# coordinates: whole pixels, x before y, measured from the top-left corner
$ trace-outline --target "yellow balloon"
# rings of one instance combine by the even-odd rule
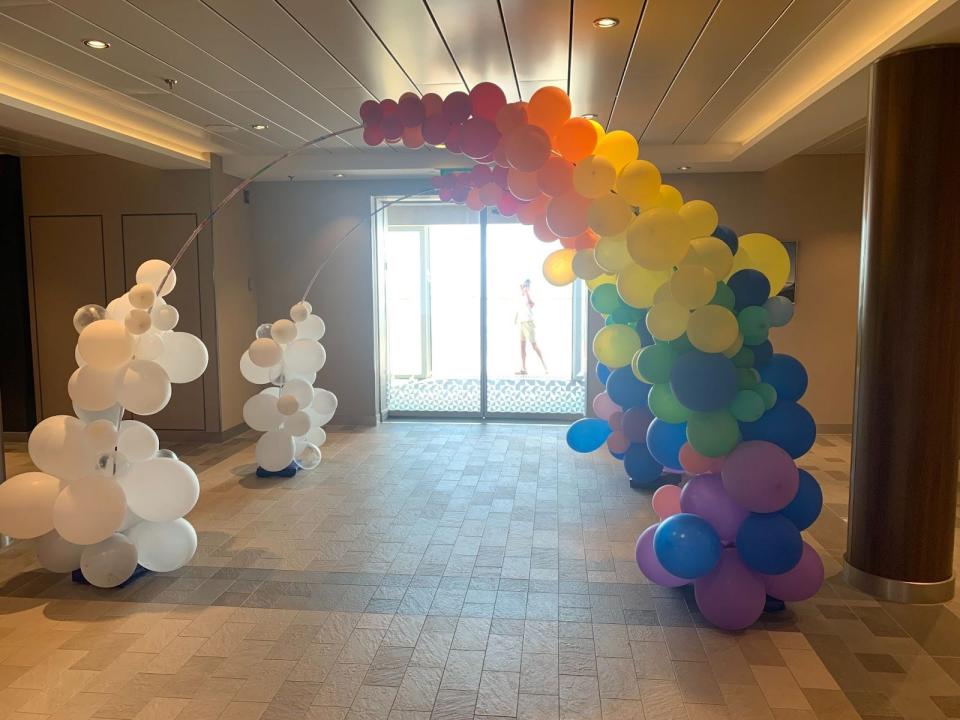
[[[671,289],[671,284],[669,280],[670,271],[660,271],[668,274],[668,281],[661,284],[654,294],[654,304],[660,303],[666,301],[673,301],[674,299]]]
[[[651,307],[646,316],[646,324],[649,331],[657,340],[673,340],[681,336],[686,331],[690,317],[689,310],[673,300],[666,300],[657,303]]]
[[[627,242],[630,253],[635,262],[651,270],[666,270],[678,265],[687,253],[689,246],[689,237],[687,225],[677,212],[664,208],[654,208],[641,213],[633,222],[627,231]]]
[[[589,119],[589,121],[594,130],[596,134],[597,142],[599,142],[604,137],[606,133],[604,128],[597,120],[593,119]]]
[[[634,218],[633,209],[619,194],[608,193],[593,201],[589,207],[587,216],[588,226],[600,236],[617,235],[625,231]]]
[[[790,258],[783,244],[775,238],[767,234],[761,233],[751,233],[739,237],[739,250],[734,259],[732,272],[742,269],[751,268],[758,270],[766,276],[770,283],[772,296],[776,295],[783,289],[787,282],[790,270]]]
[[[595,256],[595,251],[591,248],[576,251],[572,261],[572,269],[576,276],[585,280],[591,280],[604,274],[604,270],[596,263]]]
[[[670,276],[670,271],[652,271],[631,262],[628,266],[621,270],[617,280],[617,289],[621,298],[626,304],[636,308],[647,308],[654,304],[657,290],[665,285],[669,287],[668,281]]]
[[[677,211],[681,208],[684,203],[683,198],[679,190],[673,186],[666,184],[660,186],[660,206]]]
[[[716,228],[719,220],[717,212],[711,204],[702,200],[692,200],[682,205],[678,212],[687,224],[691,237],[699,237],[711,235]]]
[[[584,281],[590,291],[592,291],[601,284],[615,284],[617,280],[617,276],[610,274],[604,274],[595,278]]]
[[[742,333],[739,333],[734,343],[723,351],[723,353],[726,357],[731,358],[735,356],[740,350],[743,346],[744,340]]]
[[[584,197],[595,199],[607,194],[613,187],[616,181],[616,169],[609,159],[592,155],[582,160],[573,168],[572,179],[574,189]]]
[[[655,165],[645,160],[638,159],[627,163],[620,172],[616,186],[617,192],[627,201],[636,206],[641,206],[659,199],[659,193],[661,182],[661,174]]]
[[[565,248],[551,253],[545,258],[543,265],[543,274],[546,280],[553,285],[558,286],[563,286],[571,283],[577,278],[572,266],[573,259],[577,251],[572,249]]]
[[[620,324],[614,324],[602,328],[595,336],[593,340],[593,352],[595,357],[609,368],[617,368],[629,365],[634,355],[641,348],[641,340],[637,332],[630,325]]]
[[[634,263],[627,248],[626,238],[624,233],[612,236],[602,236],[594,249],[596,263],[607,272],[616,273]]]
[[[716,291],[716,277],[709,269],[701,265],[682,265],[672,276],[670,286],[673,299],[688,309],[696,309],[709,303]]]
[[[638,142],[629,132],[622,130],[616,130],[606,134],[603,138],[599,140],[593,155],[607,158],[618,171],[638,156],[639,148]]]
[[[692,264],[699,264],[709,269],[716,278],[726,278],[730,273],[733,263],[733,256],[728,245],[718,238],[710,236],[691,239],[691,250],[682,262],[683,265]]]
[[[740,331],[736,316],[729,310],[719,305],[706,305],[695,310],[690,316],[687,332],[688,339],[695,348],[707,353],[721,353],[734,343]]]

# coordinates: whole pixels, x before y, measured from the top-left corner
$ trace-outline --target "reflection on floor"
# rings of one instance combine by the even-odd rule
[[[174,574],[148,577],[120,591],[74,586],[66,578],[36,570],[24,544],[0,553],[0,718],[156,718],[420,720],[485,716],[592,720],[929,718],[960,717],[960,603],[924,607],[883,604],[849,589],[836,576],[844,543],[849,441],[825,435],[802,463],[824,486],[827,508],[807,539],[825,554],[830,580],[818,597],[767,617],[745,633],[722,633],[704,626],[688,593],[648,585],[633,563],[634,539],[653,517],[647,495],[629,490],[620,465],[601,454],[578,456],[565,449],[562,426],[396,423],[331,433],[321,468],[288,480],[257,480],[253,475],[253,435],[214,445],[172,448],[201,471],[204,494],[190,518],[200,531],[201,547],[192,565]],[[24,456],[12,453],[11,472],[26,468]]]
[[[489,412],[520,414],[584,414],[586,389],[584,377],[566,380],[530,375],[512,378],[490,378],[487,388]],[[480,381],[475,379],[435,378],[400,380],[393,377],[388,386],[388,407],[391,411],[414,412],[418,411],[447,412],[480,412]]]

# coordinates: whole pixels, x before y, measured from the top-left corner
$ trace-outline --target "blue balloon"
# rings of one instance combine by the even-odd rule
[[[744,269],[736,272],[728,278],[727,283],[729,288],[734,292],[735,300],[735,308],[737,312],[748,306],[762,306],[768,298],[770,293],[770,287],[769,280],[760,271],[752,269]]]
[[[769,362],[773,355],[773,350],[772,343],[768,340],[766,340],[758,345],[750,346],[751,351],[754,353],[754,367],[759,370],[765,366]]]
[[[658,560],[669,573],[681,578],[694,579],[707,574],[716,566],[722,551],[722,544],[715,530],[708,522],[698,515],[687,513],[679,513],[662,520],[654,534],[654,549]]]
[[[752,513],[742,523],[736,537],[736,548],[741,559],[749,568],[763,574],[774,575],[790,571],[800,560],[804,548],[800,532],[792,521],[780,513],[762,514]]]
[[[696,350],[692,350],[677,357],[671,369],[670,386],[677,400],[689,410],[706,412],[723,409],[732,402],[738,390],[737,371],[732,361],[720,353],[706,353]]]
[[[650,424],[647,430],[646,441],[647,447],[653,457],[664,467],[676,470],[681,468],[679,457],[679,451],[687,440],[686,431],[686,423],[668,423],[656,417]]]
[[[792,402],[778,402],[756,422],[745,422],[740,424],[743,440],[762,440],[778,445],[794,458],[799,458],[811,449],[816,439],[816,424],[809,412],[802,406]]]
[[[778,401],[784,401],[795,402],[801,398],[807,388],[808,380],[807,373],[803,365],[794,357],[784,354],[773,354],[770,360],[760,371],[761,379],[776,388]]]
[[[618,460],[624,460],[626,453],[624,452],[615,452],[611,450],[610,452],[611,456]]]
[[[663,467],[650,453],[647,447],[641,443],[632,443],[624,455],[624,469],[631,480],[635,485],[650,486],[656,486],[663,472]]]
[[[649,331],[646,326],[646,315],[649,309],[641,309],[641,314],[638,321],[635,325],[635,329],[641,340],[642,346],[645,346],[654,344],[655,340]]]
[[[601,384],[605,385],[608,378],[612,371],[607,366],[602,363],[598,362],[596,366],[596,375]]]
[[[646,406],[648,394],[651,386],[639,380],[628,365],[612,371],[606,383],[606,391],[610,398],[618,405],[625,410],[632,407]]]
[[[821,512],[823,503],[822,491],[816,479],[806,470],[799,469],[799,484],[797,493],[793,500],[779,512],[790,519],[798,529],[802,531],[812,525]]]
[[[584,418],[574,422],[568,429],[566,436],[566,440],[569,447],[576,452],[585,453],[591,452],[601,447],[612,431],[607,421],[599,418]]]
[[[730,249],[732,254],[736,255],[739,246],[738,235],[730,228],[723,225],[718,225],[716,229],[713,231],[712,235],[722,240]]]

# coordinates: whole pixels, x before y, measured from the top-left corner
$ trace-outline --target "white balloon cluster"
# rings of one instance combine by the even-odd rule
[[[290,309],[290,318],[260,325],[256,332],[256,338],[240,358],[240,370],[245,379],[255,384],[272,384],[247,400],[243,409],[244,420],[252,429],[264,432],[256,446],[256,459],[262,469],[272,472],[280,472],[295,462],[297,467],[309,470],[318,466],[321,460],[320,446],[324,444],[326,436],[322,426],[331,420],[337,407],[337,398],[331,391],[313,387],[317,372],[325,365],[326,351],[319,341],[325,333],[324,321],[312,312],[311,304],[303,300]]]
[[[157,434],[143,422],[121,419],[125,409],[142,416],[157,413],[169,403],[172,384],[196,380],[207,367],[208,351],[196,335],[173,331],[179,319],[178,311],[162,299],[175,287],[176,275],[163,260],[148,260],[137,269],[135,287],[106,306],[86,305],[75,312],[74,325],[79,334],[75,355],[79,366],[69,379],[68,390],[77,417],[60,414],[41,421],[29,435],[28,453],[39,471],[20,474],[0,484],[0,532],[19,539],[35,538],[39,563],[53,572],[69,572],[79,568],[92,585],[111,588],[126,581],[140,565],[153,571],[171,571],[189,562],[197,548],[197,534],[184,517],[198,502],[200,487],[195,472],[168,450],[160,450]]]

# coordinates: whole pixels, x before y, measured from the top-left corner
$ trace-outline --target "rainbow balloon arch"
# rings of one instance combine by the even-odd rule
[[[793,318],[793,302],[778,295],[787,282],[791,261],[782,243],[762,232],[740,236],[719,222],[717,211],[705,200],[684,200],[677,189],[662,182],[658,168],[639,156],[638,140],[623,130],[606,131],[595,121],[572,116],[569,96],[557,87],[542,87],[526,102],[509,103],[497,85],[482,82],[467,93],[404,95],[397,100],[367,101],[360,108],[366,144],[400,143],[410,148],[432,145],[465,155],[477,163],[471,170],[434,178],[439,198],[475,209],[492,208],[531,227],[539,241],[562,246],[548,255],[542,268],[547,281],[557,286],[585,280],[593,308],[604,316],[604,327],[592,338],[598,377],[607,389],[592,402],[597,417],[578,420],[568,429],[567,444],[578,453],[606,448],[621,460],[633,486],[654,489],[653,508],[661,520],[641,533],[635,550],[639,567],[649,580],[669,588],[692,584],[698,608],[707,620],[724,629],[743,629],[758,620],[770,598],[794,602],[814,596],[822,584],[825,570],[817,552],[800,537],[822,510],[822,491],[814,478],[794,463],[813,446],[817,429],[809,412],[797,402],[807,389],[807,372],[796,358],[773,352],[768,332]]]

